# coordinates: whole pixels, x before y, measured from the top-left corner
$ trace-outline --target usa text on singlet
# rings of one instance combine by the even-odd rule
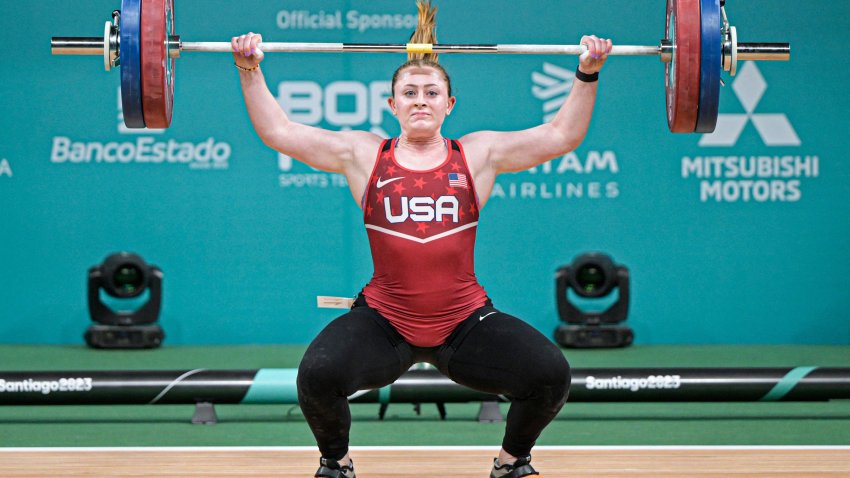
[[[408,342],[415,346],[428,347],[439,345],[448,337],[457,325],[486,302],[486,294],[474,275],[474,247],[479,210],[473,181],[460,143],[453,140],[447,141],[448,154],[444,162],[433,169],[422,171],[407,169],[395,161],[394,150],[398,140],[390,139],[382,144],[363,199],[364,222],[369,238],[375,273],[363,292],[368,304],[382,314]]]

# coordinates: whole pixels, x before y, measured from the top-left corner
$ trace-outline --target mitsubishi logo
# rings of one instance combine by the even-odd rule
[[[786,115],[781,113],[755,113],[756,108],[767,88],[767,84],[753,61],[747,61],[740,70],[733,83],[732,88],[744,109],[746,114],[719,114],[715,132],[703,135],[699,141],[699,146],[734,146],[750,120],[766,146],[799,146],[801,142]]]

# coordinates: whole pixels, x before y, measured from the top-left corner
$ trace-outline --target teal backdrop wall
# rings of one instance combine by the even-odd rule
[[[726,8],[742,42],[791,42],[791,62],[743,62],[736,77],[724,76],[717,133],[674,135],[666,127],[663,64],[655,57],[611,57],[600,77],[598,102],[589,134],[577,151],[537,168],[500,177],[480,222],[476,257],[478,277],[499,308],[522,317],[549,336],[559,323],[555,307],[554,271],[584,251],[604,251],[631,270],[632,300],[628,324],[635,329],[637,343],[850,343],[850,161],[847,156],[850,70],[845,63],[850,1],[730,0]],[[99,36],[118,0],[0,3],[2,114],[0,118],[0,343],[79,343],[88,324],[85,273],[115,250],[135,251],[165,272],[162,323],[168,344],[306,343],[340,311],[316,308],[317,295],[352,296],[371,278],[371,258],[359,211],[341,176],[319,172],[266,148],[253,133],[242,100],[237,73],[229,54],[186,53],[177,62],[174,122],[168,131],[132,131],[122,128],[118,71],[104,72],[101,57],[51,57],[50,36]],[[664,33],[665,1],[616,0],[593,3],[574,1],[436,0],[441,43],[577,43],[584,32],[610,37],[618,44],[658,44]],[[264,1],[182,0],[176,3],[176,28],[185,41],[224,41],[244,31],[263,32],[267,41],[404,43],[412,31],[414,1]],[[277,54],[262,63],[269,86],[296,120],[332,129],[355,128],[394,136],[399,130],[386,105],[389,77],[404,57],[396,54]],[[570,89],[577,58],[557,56],[444,55],[459,104],[443,130],[451,138],[479,129],[511,130],[535,126],[552,114]]]

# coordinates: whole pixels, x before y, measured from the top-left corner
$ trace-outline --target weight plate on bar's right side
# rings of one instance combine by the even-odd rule
[[[672,60],[665,65],[666,98],[668,126],[673,133],[689,133],[695,130],[699,106],[701,29],[700,16],[700,0],[668,0],[666,19],[666,40],[672,43]]]
[[[122,0],[120,23],[120,54],[121,76],[121,89],[122,109],[125,125],[130,128],[144,128],[145,124],[143,114],[141,84],[140,34],[141,0]]]
[[[710,133],[715,130],[718,112],[720,81],[720,74],[723,66],[721,57],[722,43],[721,31],[722,21],[719,0],[701,0],[700,4],[701,32],[700,89],[698,114],[695,132],[704,133]]]
[[[173,10],[173,0],[142,0],[141,19],[141,65],[142,97],[144,121],[148,128],[167,128],[171,122],[174,95],[173,82],[175,60],[169,57],[168,47],[168,39],[174,33]]]

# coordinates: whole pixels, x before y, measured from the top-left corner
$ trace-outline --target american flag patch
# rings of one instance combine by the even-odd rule
[[[449,173],[447,177],[448,177],[449,185],[450,187],[461,188],[468,188],[467,178],[465,174],[453,173]]]

